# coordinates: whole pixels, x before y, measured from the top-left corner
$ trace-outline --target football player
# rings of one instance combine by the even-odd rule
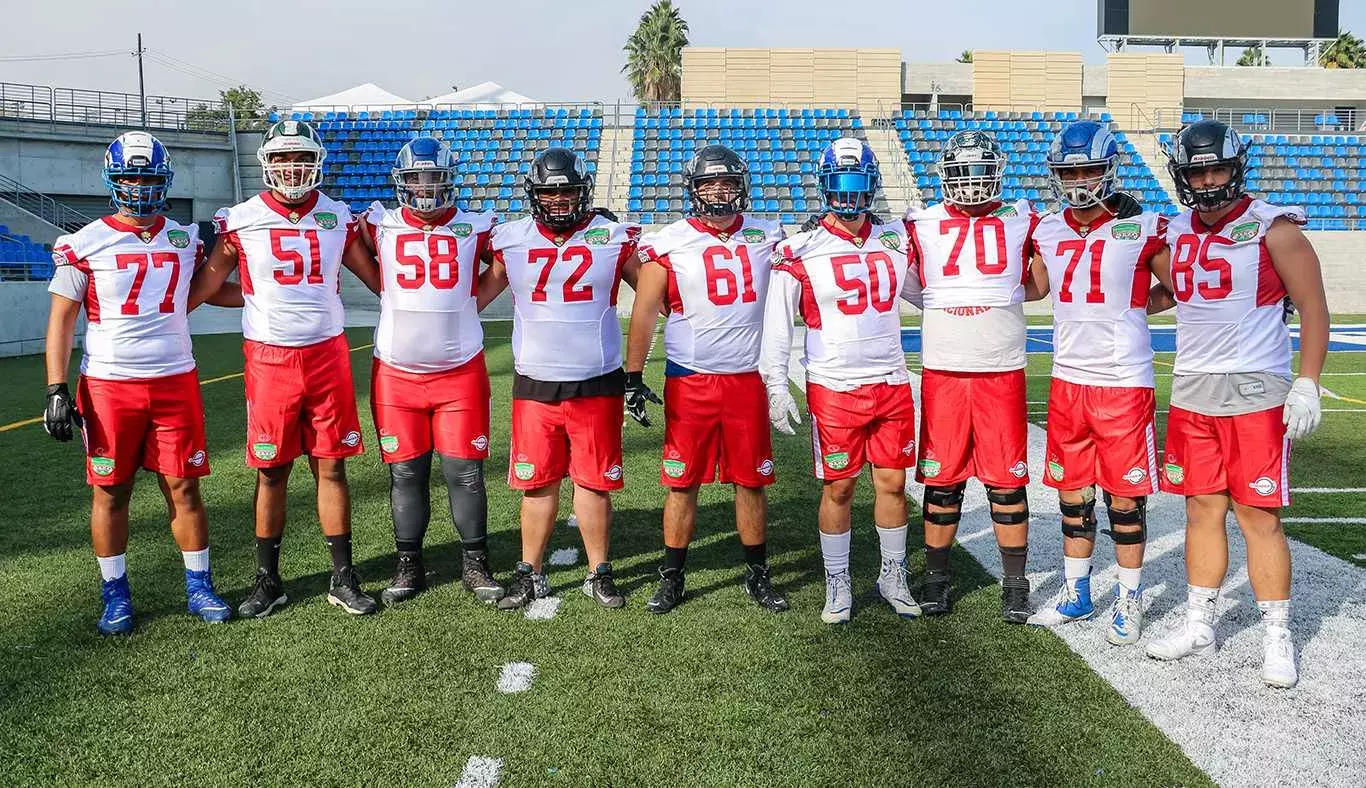
[[[659,400],[641,378],[661,305],[667,308],[665,335],[665,435],[660,480],[667,489],[663,515],[665,553],[659,588],[646,607],[652,613],[668,613],[684,599],[684,564],[695,526],[699,486],[714,481],[734,484],[736,527],[746,562],[745,591],[762,608],[775,612],[788,609],[787,600],[772,587],[766,547],[766,487],[775,481],[765,388],[757,369],[772,250],[784,233],[776,221],[746,216],[750,186],[749,166],[731,149],[714,143],[698,150],[683,173],[692,216],[670,224],[640,244],[641,264],[628,340],[626,395],[627,411],[644,426],[650,426],[645,404]]]
[[[269,127],[257,155],[268,190],[232,207],[220,209],[214,218],[219,239],[189,299],[192,305],[219,287],[233,269],[239,269],[245,306],[243,320],[247,414],[247,463],[258,470],[255,504],[258,569],[254,589],[237,610],[242,617],[265,617],[287,601],[277,562],[285,521],[288,480],[296,458],[306,454],[317,485],[318,515],[333,563],[328,602],[356,615],[375,612],[375,601],[364,593],[352,565],[350,498],[343,459],[361,453],[362,446],[339,288],[340,267],[345,264],[375,293],[379,288],[376,266],[364,243],[358,242],[357,227],[347,206],[319,192],[325,150],[314,128],[301,121],[280,121]]]
[[[204,252],[196,224],[183,225],[162,216],[173,177],[169,154],[161,142],[146,132],[134,131],[119,136],[107,147],[102,174],[116,212],[56,240],[52,251],[56,270],[50,285],[51,307],[46,340],[47,388],[43,427],[58,441],[71,441],[74,429],[80,430],[87,456],[85,477],[92,488],[91,535],[101,575],[104,607],[96,629],[105,635],[129,633],[133,626],[133,609],[125,562],[130,498],[139,466],[156,474],[171,517],[171,531],[183,555],[188,611],[211,623],[228,620],[232,611],[214,591],[210,570],[206,515],[198,480],[209,473],[201,396],[188,326],[187,294]],[[66,380],[76,322],[83,306],[88,320],[77,395],[72,398]],[[234,302],[214,296],[214,302],[226,306]]]
[[[1146,496],[1158,492],[1153,357],[1147,314],[1154,264],[1166,264],[1165,218],[1142,209],[1116,189],[1120,147],[1107,125],[1086,119],[1067,125],[1053,140],[1047,158],[1053,192],[1065,210],[1043,216],[1033,234],[1036,252],[1027,288],[1030,300],[1051,294],[1054,330],[1052,378],[1048,406],[1045,484],[1058,490],[1064,538],[1064,583],[1055,599],[1028,619],[1031,624],[1050,626],[1094,616],[1089,576],[1096,535],[1096,486],[1102,489],[1110,528],[1104,532],[1114,540],[1119,580],[1106,638],[1113,645],[1127,645],[1139,640],[1142,618],[1141,570],[1146,536]]]
[[[1024,623],[1031,613],[1026,572],[1028,530],[1026,424],[1024,285],[1033,229],[1039,219],[1026,200],[1002,202],[1005,153],[989,133],[962,130],[947,141],[937,166],[944,202],[926,208],[908,210],[906,226],[923,290],[922,418],[917,479],[925,484],[923,507],[927,566],[920,603],[927,614],[937,615],[951,612],[949,557],[959,522],[965,482],[974,475],[985,485],[1003,568],[1002,617],[1009,623]]]
[[[1147,655],[1166,661],[1214,651],[1215,604],[1228,567],[1226,517],[1231,506],[1247,544],[1248,576],[1264,622],[1262,680],[1271,686],[1290,687],[1298,681],[1290,624],[1291,557],[1280,519],[1280,508],[1289,504],[1289,442],[1304,439],[1317,428],[1321,416],[1318,380],[1326,355],[1329,321],[1319,260],[1300,228],[1306,217],[1299,207],[1276,207],[1245,193],[1247,151],[1238,133],[1222,123],[1207,119],[1184,128],[1174,142],[1168,167],[1185,210],[1168,224],[1167,240],[1172,250],[1169,268],[1159,265],[1156,273],[1176,298],[1177,349],[1161,480],[1161,489],[1186,496],[1186,565],[1189,587],[1185,623],[1167,636],[1148,645]],[[1293,377],[1286,300],[1300,313],[1299,377]]]
[[[823,483],[818,518],[827,589],[822,621],[833,624],[849,621],[853,597],[849,566],[852,498],[864,464],[873,464],[874,516],[882,560],[875,589],[900,617],[913,618],[921,613],[907,581],[905,475],[915,456],[915,413],[900,332],[899,298],[918,295],[909,274],[903,223],[876,225],[868,216],[881,179],[874,153],[859,139],[841,138],[831,143],[820,155],[817,173],[827,212],[817,227],[778,243],[765,313],[760,370],[767,389],[770,419],[775,429],[791,435],[800,419],[787,382],[794,321],[799,315],[805,326],[806,397],[811,418],[815,476]]]
[[[492,229],[493,264],[481,275],[480,307],[510,286],[514,305],[513,347],[514,367],[509,486],[523,492],[521,511],[522,556],[500,608],[513,610],[551,593],[541,565],[554,525],[564,476],[573,482],[573,507],[591,570],[583,581],[583,592],[605,607],[620,608],[625,598],[616,586],[608,554],[612,512],[609,492],[623,488],[622,441],[625,376],[622,366],[622,338],[615,305],[621,280],[636,286],[638,226],[619,222],[592,207],[593,180],[579,154],[564,148],[548,148],[537,155],[523,184],[532,215]]]
[[[443,141],[424,135],[408,142],[399,150],[392,172],[399,207],[387,210],[377,201],[361,219],[361,236],[379,261],[382,280],[371,384],[371,402],[382,458],[389,467],[391,506],[398,557],[393,583],[380,594],[385,605],[408,599],[426,588],[421,546],[431,517],[429,484],[434,453],[439,454],[451,512],[463,552],[461,583],[481,601],[495,602],[504,592],[490,571],[487,555],[487,504],[483,466],[489,450],[490,388],[483,352],[483,333],[476,306],[479,261],[486,256],[494,214],[458,209],[456,202],[457,174],[455,157]]]

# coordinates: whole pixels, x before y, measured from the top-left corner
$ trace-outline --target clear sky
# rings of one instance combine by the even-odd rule
[[[137,92],[136,62],[127,53],[73,60],[19,60],[31,56],[133,50],[138,31],[152,53],[146,61],[147,93],[211,98],[223,87],[242,82],[262,90],[271,104],[316,97],[369,81],[415,101],[488,80],[540,100],[613,99],[630,95],[619,71],[624,58],[621,49],[648,0],[532,1],[340,0],[324,3],[307,0],[124,0],[114,5],[93,0],[14,1],[6,4],[0,35],[0,81]],[[1088,62],[1103,62],[1104,52],[1095,41],[1097,0],[881,0],[812,1],[675,0],[691,28],[690,41],[699,46],[764,47],[898,47],[907,61],[950,61],[966,48],[1081,51]],[[1341,27],[1366,37],[1366,0],[1342,0]],[[1273,63],[1291,65],[1297,54],[1272,52]],[[1203,53],[1192,51],[1190,62],[1203,62]]]

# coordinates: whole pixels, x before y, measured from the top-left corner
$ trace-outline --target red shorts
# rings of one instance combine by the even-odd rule
[[[1051,384],[1048,407],[1046,469],[1043,480],[1046,485],[1060,490],[1077,490],[1095,484],[1114,495],[1133,497],[1151,495],[1158,491],[1157,453],[1154,420],[1155,404],[1154,389],[1144,387],[1109,387],[1082,385],[1054,378]]]
[[[695,374],[667,377],[664,390],[665,431],[660,483],[669,488],[687,488],[716,481],[754,488],[770,485],[776,480],[772,454],[766,389],[757,371],[737,374]]]
[[[480,353],[462,365],[450,370],[432,373],[413,373],[394,368],[376,358],[373,362],[371,384],[371,405],[383,461],[390,463],[403,462],[435,450],[444,456],[481,461],[489,456],[490,409],[490,386],[484,356]]]
[[[303,453],[320,458],[344,458],[360,454],[363,450],[348,345],[345,334],[305,347],[276,346],[249,340],[244,342],[247,419],[247,463],[249,467],[263,468],[288,464]]]
[[[1169,412],[1161,490],[1187,496],[1227,492],[1235,502],[1251,506],[1274,508],[1290,505],[1288,467],[1290,451],[1280,406],[1257,412],[1232,416],[1206,416],[1172,406]]]
[[[77,407],[84,420],[83,437],[87,454],[87,482],[96,486],[114,486],[129,481],[139,467],[173,478],[196,478],[208,475],[210,471],[206,450],[204,411],[197,372],[192,370],[167,377],[132,380],[109,380],[81,377],[78,384]]]
[[[922,374],[922,419],[917,480],[937,486],[955,485],[973,476],[989,487],[1013,488],[1028,484],[1026,382],[1024,369],[1001,372],[960,372],[923,369]]]
[[[578,486],[599,491],[617,490],[623,488],[622,439],[624,400],[623,396],[577,397],[552,404],[515,398],[512,402],[512,424],[508,484],[512,489],[530,490],[558,482],[567,475]]]
[[[813,383],[807,385],[807,400],[812,422],[815,477],[824,481],[857,477],[866,461],[878,467],[902,469],[911,467],[915,461],[915,419],[913,395],[908,385],[868,384],[847,392],[837,392]]]

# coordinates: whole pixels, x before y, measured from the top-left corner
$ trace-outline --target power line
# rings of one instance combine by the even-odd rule
[[[245,85],[246,81],[227,76],[173,56],[161,50],[149,47],[146,51],[147,55],[165,67],[183,74],[197,78],[201,80],[231,87]],[[283,99],[291,103],[297,103],[298,99],[282,92],[264,88],[259,88],[259,92]]]
[[[117,56],[126,56],[130,53],[126,50],[108,50],[104,51],[96,51],[48,54],[42,55],[0,56],[0,62],[12,63],[17,62],[39,62],[101,58]]]

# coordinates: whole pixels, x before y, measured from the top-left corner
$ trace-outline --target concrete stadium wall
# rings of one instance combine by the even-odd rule
[[[2,282],[0,286],[0,357],[27,355],[43,353],[50,298],[46,282]],[[86,328],[83,313],[77,324],[77,347]]]

